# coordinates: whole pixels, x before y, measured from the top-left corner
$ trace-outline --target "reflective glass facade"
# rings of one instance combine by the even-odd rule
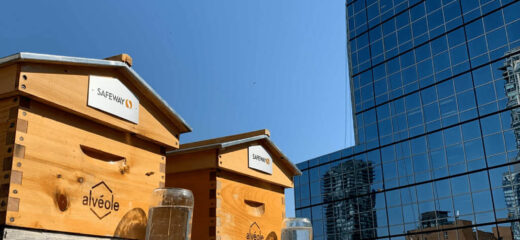
[[[356,130],[356,146],[299,163],[303,175],[295,178],[295,196],[296,216],[312,218],[315,239],[408,239],[412,240],[439,239],[520,239],[520,1],[506,0],[348,0],[346,4],[349,70]]]

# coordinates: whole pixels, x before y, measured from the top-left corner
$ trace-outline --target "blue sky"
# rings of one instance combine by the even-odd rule
[[[23,51],[85,57],[102,58],[125,52],[133,57],[135,70],[193,127],[194,132],[180,136],[183,143],[266,128],[271,131],[271,138],[286,155],[296,163],[349,146],[354,143],[350,113],[350,99],[347,94],[345,2],[341,0],[316,1],[306,0],[264,0],[260,1],[244,0],[166,0],[162,1],[5,1],[0,8],[0,44],[0,57]],[[293,194],[291,189],[287,194],[287,216],[294,216]]]

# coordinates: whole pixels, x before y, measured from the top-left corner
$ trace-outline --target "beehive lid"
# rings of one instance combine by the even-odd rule
[[[249,176],[260,179],[264,179],[283,186],[289,186],[288,182],[275,182],[284,178],[280,175],[284,175],[288,179],[292,180],[292,176],[301,175],[301,171],[286,157],[270,138],[270,132],[266,129],[234,135],[212,139],[197,142],[182,144],[179,149],[167,152],[167,157],[174,157],[180,155],[187,155],[214,149],[218,151],[218,159],[216,165],[217,168],[233,171],[240,174]],[[258,165],[254,162],[256,162],[270,158],[272,159],[271,168],[268,167],[265,161]],[[193,159],[192,164],[197,164],[197,159]],[[175,160],[169,164],[175,165]]]
[[[134,93],[147,102],[147,106],[153,106],[154,110],[147,115],[148,118],[156,118],[157,124],[177,129],[172,134],[172,138],[160,137],[159,130],[147,129],[140,130],[138,125],[125,124],[127,122],[118,120],[122,116],[116,116],[113,121],[107,121],[106,123],[120,129],[130,131],[163,145],[177,147],[178,134],[182,133],[191,132],[191,128],[181,116],[165,101],[140,77],[138,73],[131,68],[132,60],[128,55],[123,54],[109,58],[113,60],[73,57],[44,54],[21,52],[4,58],[0,58],[0,67],[21,63],[22,68],[18,71],[24,72],[24,67],[29,68],[31,64],[37,66],[37,70],[48,68],[53,68],[60,66],[73,68],[94,69],[99,69],[103,71],[112,71],[116,74],[121,77],[120,81],[125,85],[130,86],[134,89]],[[76,112],[88,118],[97,119],[100,115],[93,111],[87,109],[82,112],[75,107],[67,106],[61,106],[72,112]],[[38,94],[32,91],[30,84],[39,84],[41,79],[31,83],[29,78],[27,87],[20,88],[21,82],[17,90],[28,96],[34,95],[39,98]],[[40,98],[43,100],[52,103],[52,99]],[[55,89],[56,84],[50,86]],[[147,134],[154,131],[156,133]]]

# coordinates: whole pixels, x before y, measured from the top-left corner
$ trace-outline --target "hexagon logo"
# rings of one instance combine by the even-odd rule
[[[249,231],[246,235],[246,239],[249,240],[264,240],[264,236],[262,234],[261,230],[259,226],[256,222],[253,222],[250,226]]]
[[[82,203],[84,206],[88,206],[93,214],[100,220],[101,220],[112,213],[112,211],[119,211],[120,206],[118,202],[114,200],[114,195],[112,191],[108,185],[103,181],[101,181],[93,186],[89,191],[89,194],[83,196]]]

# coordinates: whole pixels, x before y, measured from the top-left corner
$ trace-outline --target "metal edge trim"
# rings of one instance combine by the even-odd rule
[[[157,102],[162,105],[168,115],[181,122],[181,124],[187,129],[183,132],[190,132],[193,130],[181,116],[161,97],[155,91],[147,82],[142,79],[138,73],[123,62],[117,61],[99,59],[76,57],[54,55],[24,52],[20,52],[6,57],[0,58],[0,65],[6,64],[10,62],[23,61],[41,61],[65,63],[93,66],[112,67],[123,68],[133,76],[144,88],[147,91],[156,98]]]
[[[260,140],[264,140],[274,149],[270,149],[276,151],[280,155],[282,160],[290,167],[292,171],[296,173],[295,175],[301,175],[302,173],[297,166],[293,164],[287,156],[283,154],[283,153],[276,145],[273,141],[271,141],[269,136],[265,135],[259,135],[261,136],[256,136],[237,140],[220,143],[209,144],[190,148],[174,150],[166,152],[166,156],[176,155],[184,153],[196,152],[198,151],[211,149],[215,148],[219,148],[221,149],[241,144],[255,141]]]

